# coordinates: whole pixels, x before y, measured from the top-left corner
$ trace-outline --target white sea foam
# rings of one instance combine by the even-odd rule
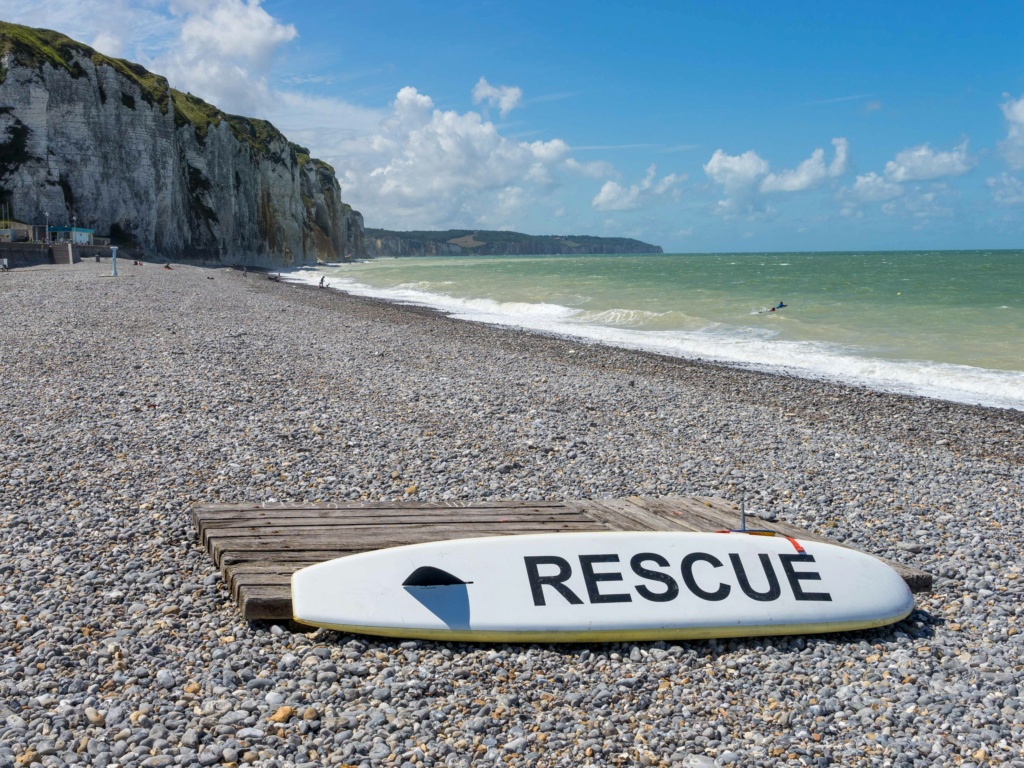
[[[605,313],[585,313],[578,309],[550,303],[500,302],[489,299],[464,299],[408,286],[391,289],[377,289],[348,278],[328,277],[328,286],[354,294],[435,308],[455,318],[574,337],[592,342],[690,359],[700,359],[807,378],[857,384],[882,391],[912,394],[958,402],[1024,410],[1024,373],[923,361],[885,359],[860,355],[856,349],[823,342],[778,340],[762,330],[736,328],[711,323],[699,330],[652,331],[620,326],[630,316],[626,310],[612,310]],[[322,273],[313,269],[287,273],[286,280],[316,285]]]

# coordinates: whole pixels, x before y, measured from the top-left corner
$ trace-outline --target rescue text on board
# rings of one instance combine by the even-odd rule
[[[682,581],[688,591],[699,598],[708,601],[723,601],[733,592],[733,585],[720,579],[732,573],[739,588],[747,597],[760,602],[775,601],[783,594],[770,554],[760,553],[758,557],[767,585],[766,591],[757,591],[752,587],[742,560],[738,554],[730,553],[728,566],[711,553],[693,552],[683,558],[679,566]],[[525,556],[524,560],[535,606],[547,606],[545,588],[549,588],[547,594],[558,593],[568,604],[579,605],[585,601],[565,583],[573,576],[572,564],[564,558],[556,556]],[[634,588],[639,597],[652,602],[669,602],[679,597],[680,587],[675,577],[666,572],[652,569],[649,565],[665,568],[670,566],[668,559],[658,553],[644,552],[633,555],[629,563],[630,571],[652,584],[638,584]],[[614,569],[596,570],[597,564],[612,564],[620,562],[617,554],[579,555],[579,568],[586,586],[588,602],[592,604],[633,602],[630,592],[602,591],[601,583],[623,581],[622,573]],[[802,581],[821,581],[821,575],[814,571],[796,569],[802,564],[815,562],[814,557],[808,553],[793,554],[777,554],[794,600],[802,601],[832,601],[830,593],[806,591]],[[727,568],[719,577],[717,569]]]

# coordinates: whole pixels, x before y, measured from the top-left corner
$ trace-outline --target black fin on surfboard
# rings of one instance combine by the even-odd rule
[[[430,566],[424,566],[418,568],[410,574],[402,584],[403,587],[446,586],[465,584],[470,583],[464,581],[453,575],[441,569]]]

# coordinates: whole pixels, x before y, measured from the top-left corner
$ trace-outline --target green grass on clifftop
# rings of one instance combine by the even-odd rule
[[[0,21],[0,55],[10,54],[21,65],[40,69],[45,65],[65,70],[74,78],[85,76],[86,72],[80,63],[80,59],[87,59],[97,66],[107,65],[138,86],[143,100],[158,107],[165,115],[173,100],[175,123],[179,128],[192,124],[199,142],[204,142],[210,126],[226,121],[237,139],[249,146],[256,155],[268,154],[270,143],[285,138],[272,124],[264,120],[228,114],[197,97],[170,88],[166,78],[153,73],[136,63],[107,56],[56,31],[34,28]],[[6,78],[7,70],[0,67],[0,84]],[[306,161],[310,158],[305,149]]]
[[[38,29],[0,21],[0,55],[12,54],[16,61],[25,66],[41,67],[45,64],[66,70],[75,79],[86,74],[76,57],[90,59],[96,66],[105,65],[111,67],[124,77],[137,84],[144,100],[159,107],[166,115],[169,99],[170,89],[166,78],[150,72],[140,65],[132,62],[107,56],[60,33],[50,30]],[[5,80],[7,70],[0,70],[0,84]]]
[[[180,128],[191,124],[194,127],[197,139],[201,142],[205,141],[210,125],[219,126],[222,121],[226,122],[237,139],[250,147],[255,154],[262,155],[268,152],[270,142],[277,140],[286,141],[281,133],[268,121],[229,114],[191,94],[172,89],[176,126]]]

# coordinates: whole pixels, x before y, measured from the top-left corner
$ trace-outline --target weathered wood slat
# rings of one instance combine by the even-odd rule
[[[594,530],[593,525],[586,523],[558,523],[544,526],[538,526],[521,524],[509,525],[496,524],[481,528],[467,529],[459,525],[442,526],[434,525],[415,528],[396,530],[378,526],[355,530],[344,530],[344,545],[351,549],[362,551],[379,548],[383,542],[388,542],[387,546],[399,546],[421,543],[443,539],[531,533],[544,533]],[[313,528],[308,535],[295,534],[298,529],[266,529],[255,532],[250,535],[238,535],[235,529],[228,536],[213,532],[208,535],[207,548],[219,568],[222,553],[226,550],[242,549],[259,550],[273,547],[281,550],[302,551],[327,548],[325,544],[327,540],[322,529]]]
[[[417,513],[374,517],[353,516],[316,518],[302,517],[287,518],[279,516],[250,520],[243,519],[225,520],[207,523],[199,529],[202,543],[205,547],[211,535],[229,534],[245,535],[260,530],[288,528],[317,530],[322,531],[333,528],[343,528],[347,530],[386,526],[390,528],[427,525],[464,526],[469,525],[483,527],[498,525],[521,524],[533,526],[566,523],[584,523],[588,519],[576,511],[563,514],[550,514],[540,509],[532,514],[516,511],[504,515],[492,514],[470,514],[452,521],[450,513],[438,514]]]
[[[243,516],[238,514],[228,515],[221,513],[199,516],[193,520],[197,528],[214,527],[233,523],[239,520],[260,520],[291,519],[316,521],[335,520],[343,522],[349,520],[413,520],[429,517],[453,522],[468,519],[495,519],[512,515],[524,515],[528,516],[543,515],[554,517],[580,515],[579,511],[563,505],[558,507],[519,507],[508,509],[471,507],[447,509],[413,509],[403,510],[369,509],[333,510],[276,510],[254,509]]]
[[[297,551],[278,551],[270,552],[236,551],[227,550],[221,554],[220,567],[222,571],[227,568],[250,563],[270,563],[285,564],[292,563],[311,564],[357,553],[364,550],[356,550],[339,548]],[[303,566],[299,564],[296,569]]]
[[[192,513],[194,523],[212,519],[230,519],[238,516],[241,511],[251,514],[265,511],[272,512],[335,511],[343,513],[353,510],[383,510],[391,512],[398,510],[478,509],[509,510],[523,508],[551,508],[564,507],[566,502],[556,501],[535,501],[511,500],[506,502],[500,501],[459,501],[437,502],[407,501],[382,502],[362,501],[355,502],[291,503],[270,502],[243,504],[212,503],[196,506]]]
[[[290,588],[283,590],[276,587],[252,587],[240,595],[238,602],[243,615],[248,620],[292,620]]]
[[[401,514],[411,512],[456,512],[460,510],[501,513],[523,510],[554,510],[566,508],[566,502],[511,502],[507,504],[480,502],[473,504],[429,504],[406,502],[356,502],[350,505],[339,505],[287,506],[276,504],[242,505],[230,506],[224,505],[196,507],[193,511],[193,518],[199,520],[233,519],[244,513],[250,516],[270,515],[283,513],[324,517],[341,514],[370,514],[376,512],[386,514]]]
[[[271,587],[290,592],[291,575],[297,568],[284,573],[241,573],[233,571],[227,583],[233,599],[238,601],[243,591],[257,587]]]
[[[580,515],[580,511],[567,505],[502,508],[466,507],[446,509],[430,508],[398,510],[376,509],[354,509],[338,510],[322,509],[278,510],[256,509],[250,511],[243,517],[238,514],[219,513],[197,517],[197,523],[205,526],[229,524],[241,519],[252,520],[281,519],[335,520],[344,521],[350,519],[415,519],[428,516],[449,520],[461,520],[469,517],[494,518],[512,515],[536,515],[540,514],[553,516]]]
[[[558,502],[511,501],[427,503],[418,501],[386,502],[210,504],[193,509],[193,519],[199,538],[219,568],[245,619],[291,620],[290,576],[298,569],[319,562],[375,549],[454,538],[576,531],[709,531],[738,529],[741,521],[738,506],[720,498],[640,497]],[[750,516],[747,528],[771,530],[800,539],[843,544],[785,522],[770,523]],[[924,571],[890,562],[914,591],[930,589],[932,577]]]
[[[654,514],[630,500],[624,499],[602,499],[589,501],[581,505],[581,510],[590,517],[610,529],[619,531],[642,530],[658,531],[687,530],[670,518]]]

